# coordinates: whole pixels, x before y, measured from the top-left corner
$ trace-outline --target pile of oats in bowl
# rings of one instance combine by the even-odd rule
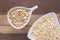
[[[28,21],[29,14],[29,10],[24,8],[18,8],[11,10],[9,14],[9,19],[10,19],[12,24],[17,27],[19,27],[23,25],[25,22],[26,24],[27,19]]]
[[[30,34],[31,32],[30,36],[35,40],[60,40],[60,30],[57,25],[53,16],[49,15],[47,16],[46,16],[41,20],[37,22],[33,28],[33,29],[30,30]]]

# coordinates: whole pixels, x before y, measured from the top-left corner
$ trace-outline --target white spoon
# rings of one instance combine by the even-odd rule
[[[25,27],[28,23],[29,22],[33,11],[39,7],[36,5],[34,7],[30,8],[19,6],[12,8],[8,11],[7,16],[8,21],[11,26],[16,29],[21,29]],[[16,9],[17,8],[23,8],[31,11],[29,11],[29,16],[27,21],[25,21],[27,22],[22,25],[23,26],[17,27],[12,24],[10,18],[9,20],[9,15],[12,10]]]

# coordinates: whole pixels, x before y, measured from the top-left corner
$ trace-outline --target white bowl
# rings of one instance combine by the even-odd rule
[[[37,20],[32,26],[29,31],[27,35],[28,38],[32,40],[36,40],[31,36],[32,31],[36,24],[36,22],[37,24],[39,20],[40,21],[46,16],[50,15],[54,17],[55,22],[59,28],[60,28],[58,19],[55,13],[53,12],[51,12],[49,13],[45,15],[44,15]]]
[[[24,7],[20,6],[14,7],[9,10],[7,14],[7,18],[9,23],[13,28],[17,29],[21,29],[25,27],[28,23],[29,22],[33,11],[39,7],[37,5],[31,8]],[[12,10],[17,8],[24,8],[30,10],[29,14],[30,12],[30,14],[26,23],[25,22],[22,26],[15,28],[17,27],[12,24],[10,19],[9,18],[9,14],[11,11]]]

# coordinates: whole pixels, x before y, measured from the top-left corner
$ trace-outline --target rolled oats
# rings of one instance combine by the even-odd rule
[[[34,39],[37,40],[60,40],[60,34],[59,36],[60,31],[57,26],[54,20],[54,17],[52,16],[47,16],[43,18],[41,22],[38,22],[35,26],[37,27],[34,27],[31,34]]]
[[[27,9],[21,8],[17,8],[11,11],[9,16],[10,16],[11,23],[15,25],[13,26],[19,27],[25,23],[28,19],[29,15],[29,10]]]

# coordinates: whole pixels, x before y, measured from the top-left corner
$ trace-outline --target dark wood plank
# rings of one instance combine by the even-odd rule
[[[27,38],[27,34],[4,34],[0,33],[0,40],[30,40]]]
[[[60,12],[60,0],[0,0],[0,10],[0,14],[3,14],[1,12],[6,12],[4,14],[6,14],[9,9],[16,6],[20,6],[31,7],[35,5],[38,5],[40,7],[38,9],[33,12],[33,14],[38,14],[47,13],[52,11],[56,12]]]

